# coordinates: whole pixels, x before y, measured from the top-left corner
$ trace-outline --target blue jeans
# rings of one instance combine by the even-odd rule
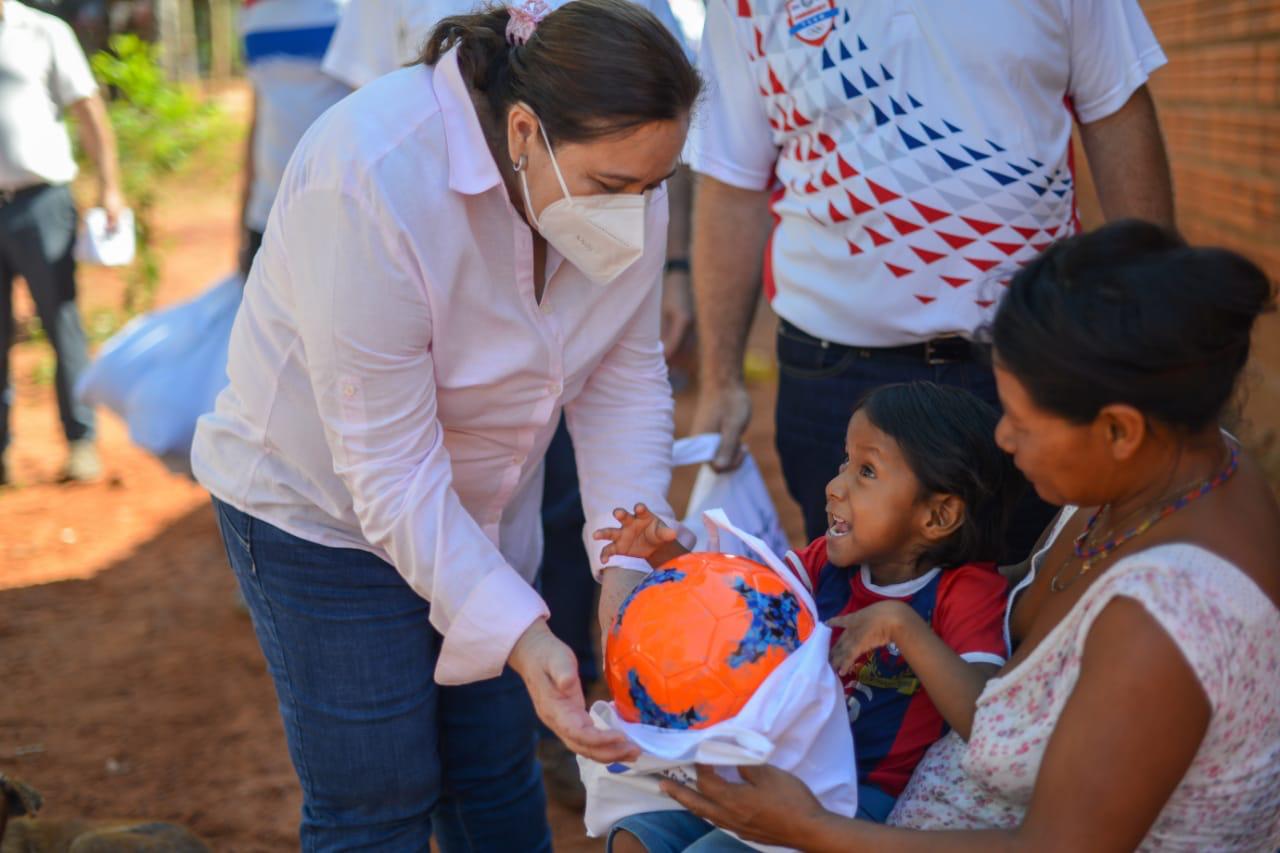
[[[9,358],[12,330],[12,287],[16,275],[24,278],[46,335],[56,354],[55,388],[63,432],[69,441],[94,439],[96,423],[93,409],[75,398],[74,387],[89,363],[87,342],[76,303],[75,263],[73,254],[78,218],[68,186],[47,186],[25,190],[8,203],[0,202],[0,451],[9,446],[9,412],[13,394],[9,379]]]
[[[674,810],[636,814],[621,820],[611,828],[607,842],[607,850],[612,851],[613,841],[618,832],[625,831],[636,837],[649,853],[747,853],[753,849],[733,836],[710,823],[687,812]],[[883,824],[896,800],[871,785],[859,785],[859,802],[856,818]]]
[[[881,351],[832,346],[827,347],[784,321],[778,326],[777,349],[780,375],[775,415],[776,444],[789,494],[800,505],[809,541],[824,535],[826,528],[826,487],[844,459],[846,432],[854,406],[868,392],[883,385],[911,381],[927,381],[964,388],[1000,410],[992,368],[978,360],[932,365],[919,358],[898,356]],[[1029,488],[1015,510],[1006,539],[1005,562],[1017,562],[1025,558],[1056,510],[1038,499]]]
[[[534,710],[519,678],[509,669],[494,680],[443,688],[432,681],[442,639],[428,622],[429,605],[410,588],[391,565],[361,550],[330,548],[302,540],[214,498],[222,538],[245,599],[276,690],[291,757],[304,793],[300,843],[304,851],[427,851],[433,831],[441,853],[464,851],[551,851],[541,774],[535,757]]]
[[[636,837],[649,853],[750,853],[753,849],[728,833],[686,811],[673,810],[643,813],[624,818],[612,827],[608,836],[606,850],[611,853],[615,836],[621,831],[625,831]]]

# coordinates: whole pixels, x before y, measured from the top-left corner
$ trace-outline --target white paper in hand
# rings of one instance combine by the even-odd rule
[[[660,792],[658,782],[662,775],[690,782],[695,762],[718,767],[723,776],[738,782],[736,766],[770,764],[799,776],[828,810],[852,818],[857,808],[856,768],[843,688],[829,663],[830,628],[818,621],[808,639],[771,673],[739,713],[732,718],[700,730],[671,730],[621,720],[612,703],[597,702],[590,711],[597,728],[622,732],[645,752],[638,762],[606,766],[579,756],[578,761],[588,798],[584,819],[589,836],[603,836],[621,818],[645,812],[679,810],[683,807]],[[817,612],[809,589],[760,539],[729,522],[722,509],[706,512],[704,522],[713,539],[730,533],[752,550],[754,557],[777,572],[811,613]],[[756,849],[769,851],[781,849],[747,842]]]
[[[125,266],[133,261],[136,249],[136,236],[134,215],[130,209],[121,210],[115,230],[108,230],[107,213],[103,208],[96,207],[85,211],[80,227],[75,248],[76,261],[107,266]]]

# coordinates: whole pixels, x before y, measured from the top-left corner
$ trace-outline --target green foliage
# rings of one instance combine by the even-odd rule
[[[157,48],[131,34],[113,36],[108,50],[96,53],[90,62],[100,82],[114,95],[107,109],[116,136],[121,173],[122,190],[135,215],[138,231],[137,259],[129,271],[124,304],[126,316],[151,307],[161,272],[159,255],[154,239],[153,218],[158,190],[163,179],[182,171],[194,153],[216,136],[226,123],[217,107],[189,89],[167,80],[157,59]]]
[[[34,385],[41,387],[46,387],[53,384],[56,376],[56,370],[57,364],[55,358],[52,354],[46,353],[41,356],[39,361],[32,367],[31,380]]]

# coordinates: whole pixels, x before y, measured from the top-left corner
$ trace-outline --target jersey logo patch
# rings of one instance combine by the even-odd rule
[[[835,0],[788,0],[786,7],[790,34],[801,41],[814,46],[821,46],[834,29],[839,12],[836,6]]]

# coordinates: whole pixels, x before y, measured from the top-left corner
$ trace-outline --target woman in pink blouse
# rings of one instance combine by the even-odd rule
[[[237,574],[275,684],[293,761],[303,788],[302,845],[305,850],[422,850],[433,832],[441,850],[550,850],[533,737],[534,711],[574,749],[604,762],[629,758],[634,747],[591,727],[571,651],[547,631],[545,606],[532,585],[541,549],[539,517],[543,454],[564,410],[576,446],[588,531],[611,523],[610,509],[640,496],[666,514],[673,408],[658,334],[667,212],[664,181],[674,171],[701,83],[676,41],[652,15],[628,0],[579,0],[557,9],[531,1],[445,20],[427,42],[422,62],[377,80],[328,111],[303,138],[283,179],[233,332],[227,389],[198,427],[193,470],[213,495],[230,563]],[[620,559],[593,566],[603,582],[602,612],[610,612],[640,576]]]
[[[1123,222],[1058,243],[1016,275],[993,324],[994,364],[1005,413],[995,435],[1042,497],[1064,507],[1016,592],[1008,625],[1014,652],[1005,667],[986,684],[957,665],[953,689],[973,705],[973,716],[936,744],[919,765],[885,827],[825,813],[800,782],[776,770],[746,768],[742,785],[702,772],[697,790],[670,784],[670,793],[693,811],[749,839],[815,851],[1258,851],[1280,849],[1280,509],[1261,469],[1218,424],[1247,360],[1256,317],[1273,305],[1272,288],[1262,270],[1228,251],[1187,247],[1176,235],[1151,224]],[[894,625],[865,626],[856,652],[894,641]]]

